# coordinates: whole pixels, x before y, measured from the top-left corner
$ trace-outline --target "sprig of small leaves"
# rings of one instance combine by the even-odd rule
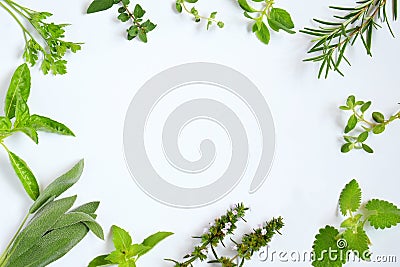
[[[181,13],[184,11],[189,14],[192,15],[195,22],[201,22],[201,20],[203,20],[207,21],[207,31],[214,24],[216,24],[219,28],[223,28],[224,26],[224,22],[220,21],[219,22],[216,18],[217,12],[212,12],[209,17],[201,16],[199,12],[195,6],[189,8],[186,3],[193,4],[198,2],[198,0],[176,0],[175,7],[177,11],[177,12]]]
[[[107,10],[116,5],[121,6],[117,9],[119,14],[117,18],[123,23],[131,21],[131,26],[127,30],[127,39],[132,40],[138,37],[142,42],[147,43],[148,39],[147,34],[155,29],[157,25],[150,21],[149,19],[145,20],[143,18],[146,12],[140,4],[136,4],[132,12],[129,8],[130,0],[94,0],[90,5],[87,10],[88,14],[102,11]]]
[[[253,20],[252,30],[260,41],[267,45],[270,41],[270,31],[269,28],[275,31],[278,32],[282,30],[290,34],[294,34],[293,27],[294,29],[294,24],[290,15],[286,10],[279,8],[274,8],[274,0],[251,0],[254,2],[263,2],[263,7],[260,9],[255,8],[248,3],[247,0],[238,0],[239,5],[244,11],[244,16],[249,19]],[[267,25],[265,22],[266,19]],[[268,29],[267,23],[269,27]]]
[[[0,267],[21,267],[32,266],[39,267],[46,266],[62,257],[67,253],[84,238],[89,231],[93,233],[101,239],[104,239],[104,234],[102,228],[95,220],[97,216],[95,213],[99,205],[99,202],[90,202],[71,210],[76,200],[77,196],[68,197],[60,199],[55,199],[76,183],[79,179],[82,173],[84,164],[82,159],[69,171],[53,181],[50,185],[47,186],[33,204],[30,209],[18,230],[0,257]],[[31,220],[27,223],[29,217]]]
[[[49,23],[45,21],[53,15],[48,12],[40,12],[24,7],[12,0],[0,0],[0,6],[8,12],[18,24],[22,30],[25,42],[25,46],[23,54],[23,59],[33,67],[41,59],[41,69],[44,74],[48,74],[50,72],[55,75],[58,74],[65,74],[67,71],[66,66],[67,62],[64,57],[68,51],[75,53],[76,52],[81,49],[81,43],[76,43],[62,40],[65,36],[65,29],[69,24],[56,24],[52,22]],[[30,32],[27,27],[24,26],[23,21],[27,21],[31,25],[35,32]],[[36,34],[40,36],[42,40],[37,40],[34,36]]]
[[[384,132],[388,124],[400,118],[400,111],[393,115],[387,118],[380,112],[376,111],[372,113],[372,120],[366,120],[365,115],[366,111],[371,107],[371,101],[363,102],[365,101],[356,101],[356,97],[352,95],[347,98],[346,105],[340,107],[341,110],[350,111],[353,113],[349,118],[346,126],[344,130],[345,135],[343,137],[346,143],[342,145],[341,150],[344,154],[354,149],[362,149],[369,153],[374,153],[373,149],[365,143],[368,138],[371,134],[380,134]],[[358,133],[354,135],[347,135],[351,132]]]
[[[344,13],[333,16],[338,20],[330,21],[314,19],[320,26],[317,28],[306,28],[300,31],[316,38],[311,41],[316,44],[307,52],[316,55],[306,59],[303,61],[320,62],[320,67],[318,77],[319,79],[323,74],[326,79],[331,70],[338,72],[342,77],[343,74],[339,67],[342,62],[344,61],[351,65],[345,54],[346,48],[354,45],[357,40],[361,39],[363,45],[368,55],[372,56],[371,49],[373,33],[376,29],[381,28],[379,21],[382,23],[386,23],[392,35],[394,35],[390,25],[388,13],[392,13],[392,19],[394,22],[397,18],[398,6],[398,0],[392,0],[390,5],[388,0],[362,0],[357,2],[356,6],[352,7],[330,6],[331,9]],[[391,9],[389,12],[387,9]]]
[[[138,244],[132,244],[132,238],[130,234],[125,230],[113,224],[112,229],[113,241],[115,250],[110,253],[106,255],[101,255],[95,258],[89,263],[88,267],[104,266],[109,265],[114,265],[118,264],[120,266],[133,267],[137,266],[137,260],[142,256],[147,253],[152,249],[160,242],[169,236],[170,236],[174,233],[168,232],[158,232],[144,239],[142,243]]]
[[[18,132],[25,134],[37,144],[39,143],[38,132],[48,132],[68,136],[75,136],[73,132],[65,125],[52,119],[36,114],[31,115],[27,102],[30,94],[31,82],[31,78],[30,71],[27,64],[23,64],[16,69],[13,75],[6,95],[5,104],[5,116],[0,116],[0,144],[7,152],[12,166],[28,195],[35,201],[39,196],[39,186],[37,180],[25,161],[18,156],[5,145],[4,140],[8,137],[13,135]]]
[[[224,241],[228,236],[233,235],[239,221],[246,222],[244,218],[247,208],[241,203],[228,210],[225,215],[215,219],[213,223],[210,224],[209,228],[205,229],[203,234],[198,237],[193,237],[201,240],[200,244],[194,248],[192,252],[184,257],[185,261],[181,262],[170,259],[165,260],[175,263],[174,267],[184,267],[193,266],[194,262],[198,260],[202,262],[206,261],[208,258],[210,253],[212,253],[214,259],[208,261],[209,264],[219,264],[223,267],[244,266],[245,260],[250,260],[254,253],[258,251],[269,243],[274,235],[284,226],[283,219],[280,217],[276,219],[275,218],[256,229],[255,229],[250,233],[243,235],[240,242],[237,242],[231,238],[230,239],[233,243],[232,249],[236,251],[236,255],[232,257],[222,256],[218,256],[215,248],[221,245],[225,247]]]
[[[318,234],[316,235],[313,247],[314,255],[314,259],[312,265],[316,267],[320,267],[333,266],[340,267],[347,262],[349,253],[351,252],[362,260],[369,260],[371,256],[370,247],[371,243],[365,229],[367,222],[376,229],[383,229],[390,228],[400,223],[400,209],[393,204],[385,200],[373,199],[369,201],[361,208],[361,189],[357,181],[353,179],[345,186],[340,195],[339,202],[340,213],[347,218],[340,224],[340,230],[332,226],[327,225],[325,228],[320,229]],[[331,258],[332,253],[336,253]]]

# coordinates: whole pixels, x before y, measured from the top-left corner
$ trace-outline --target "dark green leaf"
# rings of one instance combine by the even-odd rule
[[[29,97],[31,84],[31,78],[29,69],[27,64],[21,64],[16,70],[13,75],[6,95],[5,104],[5,115],[11,120],[15,115],[15,111],[17,102],[17,98],[18,94],[26,103]]]
[[[90,5],[87,10],[87,12],[88,14],[97,12],[106,10],[112,7],[114,3],[114,0],[94,0]]]
[[[290,15],[286,10],[278,8],[272,8],[270,14],[269,18],[268,16],[268,21],[272,29],[276,30],[274,31],[279,31],[279,29],[281,29],[291,34],[292,34],[296,33],[292,30],[294,27],[294,25]]]
[[[73,212],[82,212],[88,214],[92,214],[96,212],[99,206],[100,202],[96,201],[94,202],[90,202],[82,205],[70,211]]]
[[[183,9],[181,4],[177,2],[175,6],[176,10],[180,13],[182,13],[182,11]]]
[[[34,175],[28,166],[25,161],[18,157],[17,155],[10,151],[8,151],[9,159],[15,172],[20,180],[25,190],[30,197],[31,199],[36,200],[38,197],[40,193],[38,184],[36,179]]]
[[[373,111],[372,116],[375,122],[379,123],[383,123],[385,119],[383,114],[379,112],[374,112]]]
[[[126,13],[122,13],[117,17],[120,21],[125,22],[129,20],[129,15]]]
[[[142,18],[146,12],[139,4],[136,4],[135,8],[134,9],[134,16],[137,18]]]
[[[363,150],[367,152],[368,153],[373,153],[374,152],[372,148],[365,144],[362,144],[362,146]]]
[[[350,151],[354,146],[354,144],[350,143],[346,143],[342,145],[341,150],[342,153],[346,153]]]
[[[147,41],[147,36],[146,32],[145,32],[141,30],[142,31],[139,31],[138,35],[140,40],[144,42],[145,43],[147,43],[148,39]]]
[[[55,180],[43,190],[43,191],[37,199],[33,204],[29,211],[30,213],[34,213],[36,211],[49,199],[53,197],[57,197],[68,189],[78,181],[83,171],[84,163],[82,159],[70,170]]]

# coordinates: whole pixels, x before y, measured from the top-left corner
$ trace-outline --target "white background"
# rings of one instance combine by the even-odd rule
[[[270,46],[262,45],[248,30],[248,23],[235,1],[200,1],[199,8],[202,12],[220,11],[218,17],[224,20],[226,27],[222,30],[215,28],[207,32],[204,25],[191,22],[188,16],[174,14],[172,1],[141,1],[148,15],[158,26],[149,36],[149,44],[124,39],[124,26],[115,20],[116,8],[100,14],[84,15],[89,1],[55,1],[45,0],[34,2],[24,0],[20,2],[34,9],[53,12],[53,21],[71,23],[65,39],[84,42],[83,51],[68,57],[68,75],[54,77],[42,75],[37,68],[32,69],[31,112],[48,116],[65,123],[75,131],[77,138],[71,138],[41,133],[38,147],[22,134],[6,139],[7,145],[28,162],[43,187],[81,158],[85,158],[86,165],[83,177],[66,195],[78,194],[78,203],[101,200],[98,219],[107,234],[107,242],[102,242],[90,234],[67,255],[51,266],[86,266],[93,257],[111,250],[109,230],[113,223],[126,228],[139,243],[148,235],[159,230],[171,231],[176,233],[139,261],[139,266],[173,266],[162,258],[180,259],[191,249],[194,243],[190,236],[200,234],[209,221],[221,214],[232,204],[243,201],[251,207],[247,225],[240,225],[243,232],[274,216],[283,215],[286,225],[282,235],[274,238],[270,249],[310,251],[317,230],[327,224],[338,226],[342,219],[336,211],[339,192],[350,179],[357,178],[363,190],[363,201],[375,197],[389,200],[400,205],[399,184],[399,148],[400,123],[394,122],[382,136],[372,136],[369,141],[376,154],[369,155],[360,151],[344,155],[340,153],[341,135],[347,115],[337,109],[351,93],[361,99],[373,101],[373,109],[389,114],[397,111],[400,98],[398,67],[400,38],[393,39],[386,28],[375,32],[372,60],[359,45],[347,51],[353,67],[344,67],[345,78],[332,73],[328,80],[316,78],[318,68],[316,64],[302,62],[310,45],[309,36],[272,33]],[[252,195],[247,194],[250,175],[245,176],[241,184],[227,197],[207,207],[196,209],[177,209],[160,204],[143,193],[132,180],[125,164],[123,153],[122,136],[125,113],[132,98],[143,83],[162,70],[179,64],[199,61],[220,63],[236,69],[251,79],[266,98],[274,117],[277,137],[277,147],[275,161],[267,181],[259,191]],[[0,155],[0,245],[3,250],[31,203],[25,194],[3,151]],[[3,100],[13,71],[22,61],[23,37],[16,23],[2,10],[0,14],[0,96]],[[330,18],[332,14],[327,7],[340,1],[296,1],[280,0],[276,5],[291,11],[297,30],[310,25],[313,17]],[[373,243],[372,250],[376,255],[396,255],[400,261],[400,250],[397,242],[400,231],[399,227],[379,232],[369,228],[368,232]],[[273,266],[311,266],[307,263],[284,263],[274,262]],[[261,262],[256,258],[247,266],[265,266],[270,262]],[[399,22],[393,24],[396,36],[400,36]],[[397,266],[398,264],[375,264],[370,266]],[[366,262],[347,266],[365,266]]]

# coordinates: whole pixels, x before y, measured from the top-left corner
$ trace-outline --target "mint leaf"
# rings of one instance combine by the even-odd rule
[[[269,30],[265,24],[264,22],[261,22],[259,27],[257,24],[258,29],[258,30],[255,31],[255,33],[258,39],[265,44],[268,44],[270,40],[270,34]],[[254,30],[254,26],[253,27],[253,32]]]
[[[390,228],[397,225],[400,221],[400,211],[397,206],[389,202],[384,200],[372,199],[366,204],[365,208],[373,214],[368,217],[368,220],[372,226],[376,229],[381,229]]]
[[[354,179],[348,183],[342,191],[340,195],[339,204],[341,213],[345,216],[348,215],[348,212],[354,212],[358,210],[360,206],[361,202],[361,190],[359,186],[359,185],[355,179]]]
[[[337,239],[338,234],[339,236],[339,231],[335,228],[331,226],[327,225],[326,227],[319,230],[319,234],[316,235],[315,240],[313,246],[313,250],[315,258],[311,264],[315,267],[341,267],[346,261],[345,253],[347,248],[340,249],[337,244],[338,240]],[[334,250],[340,253],[338,254],[344,255],[344,257],[336,257],[336,259],[329,257],[328,251],[332,251]]]
[[[106,10],[110,8],[114,5],[114,0],[94,0],[90,5],[87,10],[87,12],[88,14],[102,11]]]
[[[347,242],[347,247],[348,249],[353,251],[357,251],[357,254],[361,259],[366,260],[370,259],[371,254],[369,251],[369,239],[366,233],[362,227],[363,226],[361,226],[354,229],[348,229],[343,233],[343,237]]]
[[[112,226],[113,241],[115,248],[118,250],[127,252],[129,249],[132,243],[132,239],[128,232],[121,228],[115,225]]]
[[[294,32],[296,31],[290,30],[294,28],[294,24],[289,13],[286,10],[278,8],[272,8],[270,14],[268,18],[268,22],[270,26],[273,30],[278,31],[281,29],[291,34],[292,34],[296,33]]]

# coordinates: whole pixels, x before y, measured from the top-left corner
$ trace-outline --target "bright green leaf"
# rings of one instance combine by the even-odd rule
[[[66,126],[63,124],[49,118],[42,116],[36,115],[32,115],[29,120],[29,125],[38,131],[43,131],[52,133],[56,133],[62,135],[71,136],[75,136],[73,132]]]
[[[352,114],[354,115],[351,115],[348,121],[344,131],[346,133],[348,133],[353,130],[356,126],[358,122],[358,120],[356,116],[356,115]]]
[[[114,264],[110,261],[105,259],[110,255],[106,254],[108,255],[101,255],[95,258],[89,263],[88,267],[107,266],[108,265]]]
[[[246,11],[251,13],[256,12],[257,12],[257,10],[251,7],[246,0],[238,0],[238,2],[241,8]]]
[[[361,202],[361,190],[359,186],[359,185],[355,179],[353,179],[348,183],[342,191],[340,195],[339,204],[341,213],[345,216],[348,215],[348,212],[354,212],[358,210],[360,206]]]
[[[400,211],[398,207],[391,203],[387,201],[375,199],[372,199],[366,204],[365,208],[369,211],[374,213],[367,219],[375,229],[381,229],[390,228],[397,225],[400,221]]]
[[[114,245],[117,250],[124,251],[128,251],[132,243],[132,239],[128,232],[121,228],[115,225],[112,226],[113,241]]]
[[[13,75],[6,95],[5,104],[5,114],[10,120],[15,116],[15,112],[17,101],[18,94],[26,103],[29,97],[31,84],[31,78],[29,69],[27,64],[21,64],[16,70]]]
[[[255,33],[259,40],[265,44],[268,44],[270,40],[270,33],[267,27],[264,22],[262,22],[260,27],[259,30],[255,32]]]
[[[385,119],[383,114],[379,112],[374,112],[373,111],[372,116],[375,122],[379,123],[383,123]]]

